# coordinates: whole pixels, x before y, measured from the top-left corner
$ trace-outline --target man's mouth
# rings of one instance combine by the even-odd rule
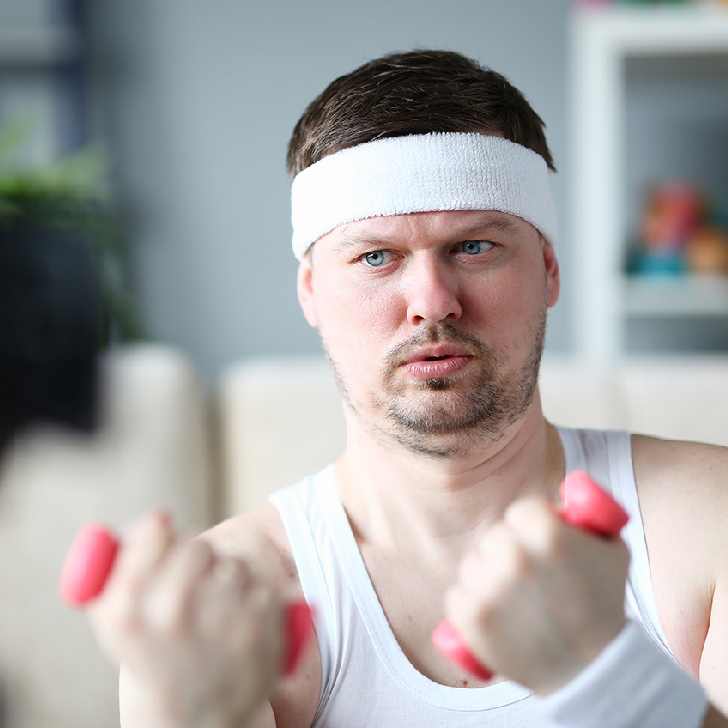
[[[473,355],[466,349],[460,346],[442,345],[421,348],[406,357],[400,367],[409,378],[422,381],[430,379],[449,377],[462,372],[473,359]]]

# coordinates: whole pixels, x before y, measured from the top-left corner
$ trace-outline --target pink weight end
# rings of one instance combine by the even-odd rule
[[[68,553],[62,570],[59,589],[62,600],[72,606],[83,606],[100,595],[114,566],[121,542],[101,524],[88,524],[77,535]],[[289,604],[284,613],[284,625],[286,640],[286,652],[284,660],[284,672],[287,676],[295,670],[309,638],[313,631],[313,612],[307,603],[302,600]]]
[[[590,533],[606,537],[616,537],[628,520],[628,514],[618,503],[585,473],[581,471],[573,471],[562,482],[560,492],[564,504],[560,515],[563,520]],[[432,636],[433,643],[442,654],[471,674],[484,680],[490,680],[494,674],[480,663],[462,640],[451,623],[446,619],[437,627]]]
[[[60,595],[64,602],[72,606],[82,606],[94,599],[102,592],[107,579],[114,565],[119,547],[119,541],[101,524],[89,524],[80,531],[73,543],[66,558],[62,571],[60,583]]]
[[[483,680],[490,680],[494,674],[486,668],[475,656],[465,644],[449,620],[444,620],[435,630],[432,635],[432,642],[439,651],[450,660],[464,669],[470,674]]]
[[[572,471],[563,481],[560,488],[561,496],[564,504],[561,515],[564,521],[580,528],[587,532],[606,537],[613,537],[617,535],[628,521],[628,514],[618,503],[585,473],[581,471]]]
[[[295,669],[304,650],[305,645],[313,631],[313,621],[314,617],[313,609],[303,600],[290,603],[286,609],[284,617],[285,621],[286,653],[284,660],[284,675],[290,675]]]

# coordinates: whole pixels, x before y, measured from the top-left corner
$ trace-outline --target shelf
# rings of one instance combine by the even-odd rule
[[[661,276],[623,277],[622,282],[622,297],[624,314],[631,317],[656,318],[728,317],[728,277],[719,275],[684,275],[675,277]]]
[[[46,26],[8,26],[0,27],[0,66],[20,66],[53,64],[73,59],[80,51],[81,43],[77,33],[66,26],[60,25],[50,25]]]
[[[709,183],[719,191],[725,186],[725,145],[720,134],[726,111],[722,102],[728,68],[728,5],[640,6],[575,7],[571,25],[572,153],[571,227],[575,250],[577,308],[575,322],[578,357],[594,365],[606,366],[629,351],[629,330],[638,325],[663,331],[678,319],[689,328],[695,322],[718,324],[717,319],[728,321],[728,283],[723,279],[707,280],[689,277],[676,279],[626,279],[622,271],[625,239],[634,228],[634,202],[647,178],[672,178],[682,174],[701,180],[705,165],[714,174]],[[687,128],[691,144],[684,147],[677,137]],[[710,102],[704,116],[693,112],[704,107],[706,97]],[[678,99],[697,106],[681,110]],[[649,115],[652,103],[656,114],[666,108],[665,116]],[[670,154],[654,154],[661,144]],[[714,135],[720,142],[709,146]],[[711,96],[713,85],[719,98]],[[672,88],[677,93],[670,104]]]
[[[687,52],[701,52],[720,51],[728,48],[728,7],[716,5],[686,5],[682,6],[605,6],[579,7],[574,14],[577,23],[591,26],[590,31],[612,46],[617,53],[634,55]]]

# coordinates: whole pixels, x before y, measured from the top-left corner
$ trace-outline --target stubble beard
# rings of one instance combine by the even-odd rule
[[[531,404],[537,385],[546,332],[546,307],[525,334],[529,348],[523,366],[514,373],[508,369],[509,358],[507,353],[498,354],[486,343],[446,322],[424,325],[418,334],[392,348],[385,356],[383,371],[383,396],[375,401],[375,407],[383,411],[390,428],[370,424],[375,436],[392,439],[411,452],[438,459],[452,459],[466,456],[476,448],[496,441],[508,427],[520,419]],[[467,349],[474,358],[478,372],[420,381],[402,382],[400,368],[408,352],[426,344],[451,343]],[[324,349],[340,392],[347,406],[356,414],[356,409],[344,378],[324,341]]]

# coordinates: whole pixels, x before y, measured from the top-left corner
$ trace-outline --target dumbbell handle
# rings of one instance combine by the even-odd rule
[[[82,607],[101,595],[113,569],[121,546],[120,540],[106,526],[93,522],[80,530],[68,553],[61,573],[60,594],[64,602],[74,607]],[[305,643],[312,631],[313,617],[311,607],[303,600],[291,602],[284,610],[284,630],[286,637],[286,653],[284,661],[284,674],[290,674],[294,669],[303,650]]]
[[[583,471],[573,471],[563,481],[560,488],[563,506],[559,514],[563,521],[593,534],[608,538],[617,536],[628,520],[628,515],[620,505]],[[450,621],[445,619],[432,634],[432,641],[439,651],[456,664],[483,680],[490,680],[494,674],[479,661],[463,641]]]

